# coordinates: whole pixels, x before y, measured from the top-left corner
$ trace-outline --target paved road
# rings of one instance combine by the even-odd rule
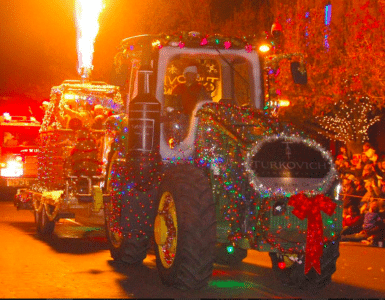
[[[340,248],[341,255],[337,263],[337,271],[333,276],[333,282],[317,294],[295,290],[281,285],[273,276],[270,260],[267,254],[249,250],[248,257],[238,266],[232,268],[216,265],[208,287],[199,291],[182,291],[163,286],[157,274],[154,255],[149,254],[142,265],[129,266],[111,261],[103,231],[99,228],[86,227],[67,221],[57,224],[54,237],[49,240],[41,240],[36,236],[32,213],[28,211],[16,211],[11,202],[0,202],[0,233],[2,245],[0,249],[0,298],[161,298],[289,298],[293,297],[310,298],[385,298],[385,249],[366,246],[356,243],[343,243]]]

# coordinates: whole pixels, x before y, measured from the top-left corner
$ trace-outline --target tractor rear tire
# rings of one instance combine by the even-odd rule
[[[136,196],[130,195],[128,184],[125,180],[127,173],[126,161],[119,159],[116,152],[112,155],[112,159],[108,165],[108,171],[105,192],[110,194],[110,200],[104,203],[105,226],[108,243],[111,256],[115,261],[120,261],[129,264],[134,264],[142,262],[145,258],[150,245],[150,240],[152,236],[152,232],[145,234],[137,230],[130,230],[129,226],[137,224],[128,224],[125,220],[134,218],[134,214],[140,214],[144,208],[141,208],[138,204],[142,202],[147,208],[149,199],[148,193],[138,191]],[[152,220],[154,215],[149,214]]]
[[[323,253],[320,261],[321,265],[321,274],[319,274],[312,268],[306,275],[304,272],[304,260],[300,264],[295,262],[289,267],[282,270],[278,267],[279,259],[278,254],[273,252],[269,253],[272,261],[272,266],[276,276],[283,284],[303,290],[318,290],[324,287],[331,282],[331,277],[336,270],[336,262],[339,255],[339,241],[332,241],[324,248]]]
[[[199,289],[206,286],[212,273],[215,253],[216,235],[216,223],[215,204],[208,178],[202,170],[190,165],[179,165],[166,171],[160,188],[157,214],[155,220],[154,228],[155,242],[155,249],[157,268],[163,284],[181,289]]]

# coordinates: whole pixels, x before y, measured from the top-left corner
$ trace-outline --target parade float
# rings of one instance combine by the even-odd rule
[[[302,55],[280,53],[264,61],[258,51],[256,41],[243,38],[201,35],[197,31],[177,35],[144,35],[124,39],[115,58],[116,80],[127,103],[126,111],[115,124],[115,147],[111,148],[110,171],[107,184],[110,195],[105,205],[106,230],[112,258],[128,263],[136,263],[143,260],[153,243],[155,250],[157,267],[163,284],[184,289],[197,289],[206,286],[212,274],[214,263],[231,265],[243,261],[249,249],[269,252],[274,272],[284,283],[302,289],[320,288],[328,284],[336,268],[336,261],[339,255],[339,234],[342,228],[342,202],[339,196],[340,185],[331,155],[323,146],[290,124],[281,122],[277,114],[266,108],[268,85],[265,74],[270,65],[278,66],[282,59],[292,60],[294,80],[306,85],[306,72]],[[211,99],[197,103],[191,115],[185,115],[181,98],[173,94],[175,86],[186,81],[183,71],[192,66],[198,71],[197,81],[206,89]]]

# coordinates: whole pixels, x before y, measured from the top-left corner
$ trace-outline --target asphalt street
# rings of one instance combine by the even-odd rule
[[[275,278],[271,268],[271,263],[268,254],[252,250],[248,251],[248,255],[241,264],[231,267],[220,265],[214,265],[214,271],[207,288],[197,291],[183,291],[164,286],[158,276],[154,255],[150,252],[142,264],[130,266],[115,262],[111,258],[102,228],[88,227],[70,220],[60,221],[57,225],[53,236],[49,239],[41,239],[36,235],[33,214],[29,211],[17,211],[11,201],[0,201],[0,234],[2,242],[0,249],[0,298],[293,298],[385,298],[385,248],[372,247],[359,243],[345,242],[340,245],[340,257],[337,261],[337,270],[332,278],[332,283],[320,291],[301,291],[284,286]]]

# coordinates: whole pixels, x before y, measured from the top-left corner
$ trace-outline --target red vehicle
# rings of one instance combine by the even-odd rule
[[[38,166],[37,163],[37,157],[39,150],[37,143],[37,138],[41,124],[34,117],[18,116],[12,116],[5,112],[0,118],[0,187],[3,188],[23,187],[27,186],[36,179]]]

